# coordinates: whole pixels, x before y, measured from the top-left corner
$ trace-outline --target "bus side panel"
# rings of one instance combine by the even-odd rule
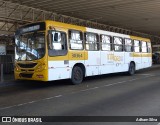
[[[124,63],[124,52],[114,52],[114,72],[122,72],[126,71],[127,66],[126,68],[125,66]]]
[[[153,54],[149,53],[150,55],[148,65],[148,67],[151,67],[152,65],[152,55]]]
[[[142,68],[146,68],[151,66],[151,54],[149,53],[142,53]]]
[[[134,61],[134,59],[132,55],[132,52],[127,52],[123,53],[125,54],[125,71],[128,71],[130,63],[130,62]]]
[[[136,70],[138,70],[142,68],[142,54],[140,53],[134,53],[136,52],[132,53],[132,57],[133,56],[136,67]]]
[[[100,70],[101,74],[106,74],[115,72],[114,71],[114,60],[110,59],[109,56],[114,54],[113,53],[112,51],[101,51],[101,63]]]
[[[50,81],[54,80],[65,79],[69,78],[70,70],[69,66],[68,68],[68,63],[65,63],[68,61],[63,60],[61,61],[49,61],[48,64],[48,80]]]
[[[100,51],[88,51],[88,60],[85,60],[86,70],[86,76],[90,76],[99,75],[100,74],[99,69],[101,63],[100,56]]]
[[[69,78],[70,71],[69,64],[68,58],[69,60],[68,54],[63,56],[58,56],[52,57],[48,56],[48,81],[63,79]]]
[[[83,50],[69,50],[69,65],[70,71],[69,78],[71,78],[72,74],[73,67],[76,65],[82,64],[82,66],[83,64],[85,68],[85,60],[89,59],[88,58],[88,53]]]

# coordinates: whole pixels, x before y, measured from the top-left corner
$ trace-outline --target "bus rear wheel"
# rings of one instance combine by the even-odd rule
[[[129,67],[128,74],[130,75],[134,75],[135,73],[135,64],[132,62],[131,62]]]
[[[82,68],[78,66],[75,66],[72,71],[71,80],[72,84],[76,85],[82,83],[84,75],[83,74]]]

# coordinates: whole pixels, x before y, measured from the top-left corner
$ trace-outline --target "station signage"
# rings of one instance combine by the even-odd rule
[[[6,45],[2,44],[0,44],[0,55],[6,55]]]

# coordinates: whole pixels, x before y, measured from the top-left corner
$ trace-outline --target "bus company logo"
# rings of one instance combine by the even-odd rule
[[[123,56],[116,56],[113,54],[108,54],[107,57],[108,60],[113,61],[120,62],[118,61],[123,61]]]
[[[2,122],[12,122],[11,119],[11,117],[2,117]]]

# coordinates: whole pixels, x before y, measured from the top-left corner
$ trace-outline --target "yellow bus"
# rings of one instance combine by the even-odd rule
[[[28,80],[47,81],[51,81],[63,79],[71,79],[73,84],[79,84],[83,81],[84,77],[91,76],[113,73],[122,72],[128,72],[128,74],[133,75],[135,72],[137,70],[149,67],[152,65],[151,52],[151,43],[150,39],[133,36],[117,33],[102,30],[79,26],[59,22],[53,21],[47,21],[30,24],[23,26],[16,31],[15,36],[15,69],[14,71],[16,80]]]

